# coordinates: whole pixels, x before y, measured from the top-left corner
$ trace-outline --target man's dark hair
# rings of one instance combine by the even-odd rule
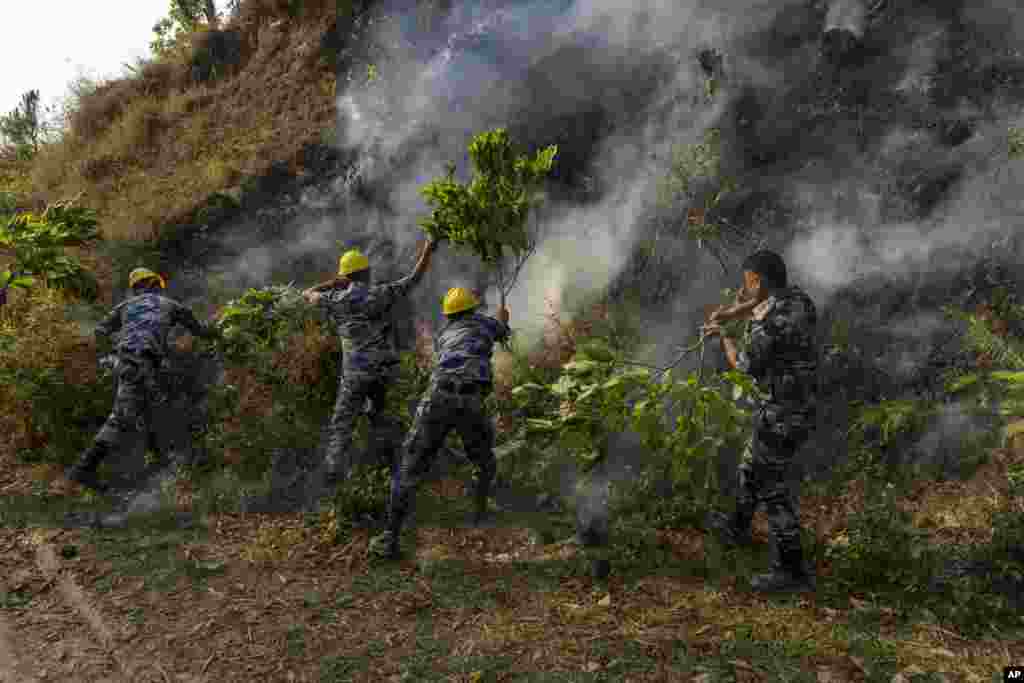
[[[364,284],[369,284],[371,280],[370,281],[371,270],[368,268],[351,273],[345,277],[350,280]]]
[[[466,310],[460,311],[456,313],[445,315],[446,319],[450,321],[455,321],[472,316],[473,314],[477,312],[478,308],[472,308]]]
[[[743,270],[758,274],[769,288],[783,288],[787,286],[787,271],[786,266],[781,256],[775,252],[768,250],[761,250],[747,257],[742,266]]]

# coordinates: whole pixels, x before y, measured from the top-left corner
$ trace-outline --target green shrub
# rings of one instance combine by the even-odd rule
[[[893,496],[887,493],[870,497],[863,509],[849,518],[846,533],[835,540],[825,551],[833,570],[832,579],[847,590],[872,593],[897,590],[902,593],[916,593],[927,592],[935,557],[927,545],[924,533],[913,527],[911,515],[898,507]]]
[[[50,287],[69,291],[83,298],[94,300],[98,294],[98,286],[95,278],[75,259],[64,254],[65,247],[80,246],[99,240],[96,215],[92,210],[76,206],[71,201],[50,205],[42,214],[22,213],[10,217],[0,229],[0,246],[14,254],[11,269],[0,273],[0,306],[4,305],[8,288],[29,288],[40,280]]]

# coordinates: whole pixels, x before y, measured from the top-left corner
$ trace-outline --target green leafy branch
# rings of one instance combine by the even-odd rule
[[[647,449],[664,456],[663,462],[677,484],[690,482],[697,464],[708,465],[724,447],[740,445],[745,439],[749,414],[731,399],[732,391],[736,386],[747,392],[754,392],[752,380],[742,373],[731,371],[704,379],[701,372],[694,372],[679,380],[673,379],[671,367],[661,375],[647,367],[626,367],[628,363],[597,342],[583,346],[571,361],[564,365],[557,381],[548,385],[526,384],[516,387],[511,393],[524,403],[543,406],[543,417],[528,419],[527,427],[532,436],[552,439],[573,456],[584,471],[589,471],[606,457],[610,435],[629,430],[636,432]]]
[[[304,303],[300,290],[290,285],[276,285],[258,289],[250,288],[240,297],[227,303],[219,314],[216,322],[222,333],[222,347],[226,356],[233,358],[242,357],[253,352],[277,350],[291,332],[300,330],[313,313]]]
[[[433,212],[419,223],[427,235],[436,240],[448,239],[454,246],[472,249],[485,263],[497,265],[502,302],[514,285],[525,262],[536,251],[538,235],[528,228],[530,210],[539,204],[541,184],[552,168],[557,152],[557,146],[550,146],[540,151],[532,158],[516,155],[507,133],[503,128],[475,135],[469,146],[469,152],[475,175],[468,184],[455,180],[456,165],[449,164],[446,176],[429,183],[420,190]],[[508,279],[504,275],[503,262],[507,250],[512,255],[512,268]]]
[[[666,177],[662,179],[658,189],[658,203],[674,216],[686,216],[673,222],[685,220],[685,228],[690,237],[696,240],[699,246],[712,252],[724,267],[724,261],[717,245],[722,243],[739,247],[747,244],[752,236],[733,224],[721,214],[719,208],[725,197],[737,190],[735,178],[722,173],[722,140],[720,128],[709,128],[705,133],[702,140],[696,143],[675,145],[672,150],[670,166]],[[685,215],[680,212],[681,207],[686,207]]]

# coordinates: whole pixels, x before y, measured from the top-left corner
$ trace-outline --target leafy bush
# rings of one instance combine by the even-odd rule
[[[79,324],[68,317],[67,298],[61,291],[39,286],[31,291],[19,293],[5,309],[0,309],[0,402],[5,406],[0,418],[0,428],[12,438],[6,441],[24,460],[69,462],[85,447],[109,411],[113,387],[111,378],[97,373],[94,348],[91,341],[81,337]]]
[[[217,323],[223,333],[224,341],[222,347],[227,358],[240,359],[259,352],[282,350],[290,333],[303,331],[307,322],[318,319],[317,312],[304,301],[299,290],[289,285],[247,290],[240,298],[228,302],[220,312]]]
[[[551,439],[572,456],[582,470],[588,471],[605,460],[610,436],[628,430],[636,431],[647,451],[660,455],[661,463],[675,484],[692,486],[695,471],[708,468],[724,448],[741,446],[748,436],[748,413],[733,402],[734,391],[753,392],[754,387],[750,379],[741,373],[732,371],[709,377],[706,384],[695,372],[682,381],[672,379],[671,369],[660,379],[647,368],[626,369],[607,346],[594,342],[580,348],[573,360],[564,365],[559,380],[547,386],[528,384],[517,387],[512,393],[525,401],[538,402],[546,407],[545,418],[527,418],[528,431],[534,438]]]
[[[898,507],[894,497],[886,492],[867,500],[864,508],[849,518],[845,534],[840,535],[826,550],[826,559],[831,563],[833,579],[840,585],[852,591],[878,592],[893,589],[909,593],[927,592],[934,559],[925,540],[926,533],[918,530],[913,525],[911,515]]]
[[[7,291],[12,288],[28,288],[35,284],[36,278],[41,279],[47,286],[70,291],[83,298],[94,300],[98,294],[97,280],[75,259],[64,254],[65,247],[80,246],[99,240],[95,212],[68,202],[50,205],[42,214],[23,213],[12,216],[0,230],[0,247],[13,254],[14,260],[11,269],[0,273],[0,305],[4,305]]]

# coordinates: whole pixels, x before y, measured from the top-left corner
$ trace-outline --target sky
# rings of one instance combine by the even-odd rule
[[[5,26],[26,28],[7,31],[0,43],[0,64],[6,65],[0,77],[0,113],[8,113],[17,106],[22,94],[31,89],[39,89],[42,103],[49,105],[61,99],[67,91],[67,84],[82,73],[94,78],[118,77],[124,70],[124,64],[134,64],[139,57],[148,57],[153,25],[169,12],[170,0],[123,0],[99,3],[76,0],[55,0],[41,6],[31,2],[4,2],[0,18]],[[32,29],[42,22],[46,25],[44,34]]]

